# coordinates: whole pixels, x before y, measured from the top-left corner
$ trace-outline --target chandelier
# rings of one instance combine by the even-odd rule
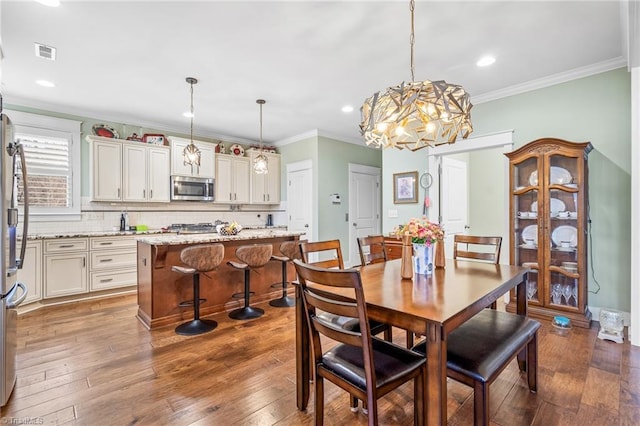
[[[408,148],[413,151],[429,146],[436,146],[447,143],[454,143],[459,134],[466,139],[473,130],[470,118],[471,103],[469,95],[462,86],[448,83],[442,80],[436,81],[427,80],[416,82],[414,76],[414,16],[415,0],[410,0],[411,22],[410,49],[411,75],[411,82],[388,88],[383,92],[377,92],[365,100],[361,110],[362,120],[360,128],[366,144],[385,148],[392,147],[400,149]]]
[[[266,101],[262,99],[258,99],[255,103],[259,104],[260,112],[260,153],[254,158],[253,167],[255,174],[264,174],[268,173],[268,160],[263,152],[262,129],[262,109]]]
[[[199,168],[201,159],[201,153],[197,146],[193,143],[193,120],[194,116],[193,99],[193,85],[198,83],[198,79],[191,77],[187,77],[186,81],[190,86],[190,143],[185,147],[183,151],[183,155],[184,165],[191,165],[191,167],[195,166]]]

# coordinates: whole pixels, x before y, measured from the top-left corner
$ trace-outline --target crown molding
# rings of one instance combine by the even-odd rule
[[[361,138],[357,138],[341,136],[333,133],[318,129],[314,129],[309,131],[296,135],[287,138],[276,142],[273,144],[277,147],[279,147],[311,138],[315,138],[322,137],[334,140],[341,142],[354,144],[372,149],[379,149],[376,147],[371,147],[367,146]]]
[[[593,64],[534,80],[521,84],[515,85],[476,96],[472,96],[472,103],[477,105],[483,103],[548,87],[573,80],[609,71],[627,66],[627,60],[623,57],[618,57],[613,59]]]

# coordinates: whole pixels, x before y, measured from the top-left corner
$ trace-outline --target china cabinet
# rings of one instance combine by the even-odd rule
[[[510,264],[526,266],[532,269],[529,279],[527,293],[530,316],[542,319],[550,319],[558,315],[569,318],[574,326],[590,327],[591,315],[587,305],[587,280],[588,168],[587,157],[592,148],[591,143],[575,143],[553,138],[535,140],[513,152],[505,154],[509,160],[510,205],[509,209],[510,231]],[[515,313],[515,294],[512,290],[511,301],[507,306],[507,311]]]

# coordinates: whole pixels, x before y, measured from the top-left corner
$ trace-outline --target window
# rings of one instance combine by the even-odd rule
[[[73,218],[80,214],[80,122],[39,115],[17,112],[8,112],[8,116],[12,120],[14,127],[14,139],[22,144],[24,150],[27,169],[27,185],[29,189],[29,201],[31,217],[44,216],[50,221],[53,214]],[[20,207],[23,202],[22,183],[20,182],[18,188],[18,201]],[[23,176],[19,172],[19,179]]]

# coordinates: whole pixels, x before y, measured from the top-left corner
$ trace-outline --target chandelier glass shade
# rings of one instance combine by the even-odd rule
[[[415,82],[414,77],[414,0],[410,1],[411,18],[411,82],[398,85],[376,93],[366,99],[361,109],[362,120],[360,128],[366,144],[385,148],[392,147],[400,149],[408,148],[413,151],[429,146],[435,146],[447,143],[454,143],[459,135],[466,139],[473,130],[470,116],[471,104],[469,95],[462,86],[448,83],[443,80],[435,81],[426,80]]]
[[[264,174],[268,173],[268,158],[264,154],[263,150],[262,133],[262,108],[266,101],[262,99],[255,100],[259,104],[260,112],[260,153],[254,158],[253,163],[253,169],[256,174]]]
[[[190,143],[184,148],[183,153],[183,159],[184,165],[189,165],[193,166],[200,167],[201,155],[200,151],[193,141],[193,120],[194,116],[193,97],[193,85],[197,84],[198,80],[192,77],[187,77],[186,81],[190,86]]]

